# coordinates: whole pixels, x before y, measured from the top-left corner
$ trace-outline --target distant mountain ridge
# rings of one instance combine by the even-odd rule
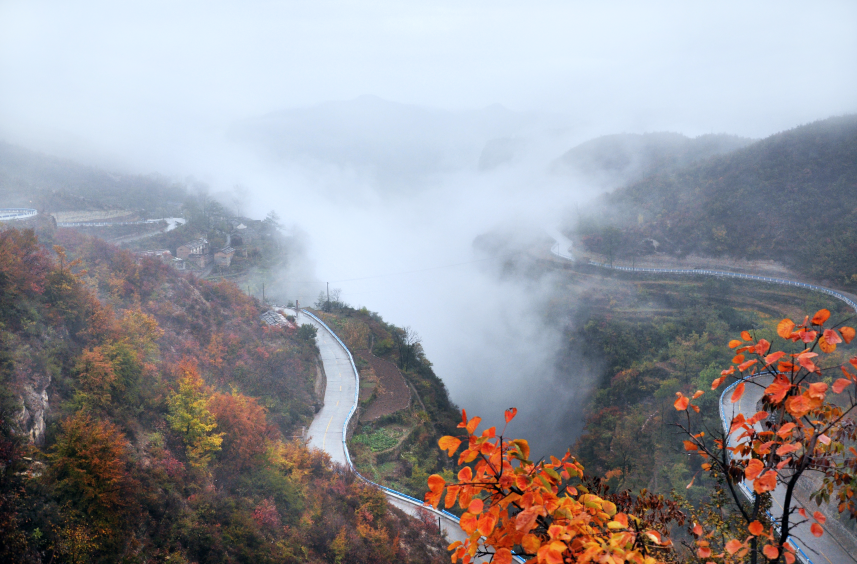
[[[754,259],[762,258],[777,260],[816,280],[857,287],[857,115],[846,115],[819,121],[776,134],[738,150],[676,170],[652,175],[614,191],[605,198],[613,222],[627,233],[627,245],[649,238],[660,241],[662,250],[678,254],[693,253]]]
[[[651,174],[680,168],[713,156],[722,155],[747,146],[755,140],[726,134],[708,134],[693,138],[674,132],[654,132],[639,134],[616,134],[599,137],[583,143],[571,149],[556,160],[553,167],[556,172],[575,173],[595,178],[610,187],[642,179]]]
[[[477,169],[484,146],[493,139],[511,137],[535,128],[555,126],[560,117],[513,111],[496,104],[477,110],[446,110],[392,102],[373,96],[361,96],[353,100],[329,102],[310,107],[284,110],[235,123],[229,132],[230,138],[277,162],[321,163],[368,173],[385,185],[407,183],[427,175],[462,169]]]

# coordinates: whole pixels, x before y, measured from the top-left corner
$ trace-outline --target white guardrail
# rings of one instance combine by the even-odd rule
[[[784,279],[732,272],[703,269],[659,269],[616,266],[590,261],[589,265],[616,270],[636,272],[646,272],[662,274],[702,275],[745,279],[789,286],[798,287],[827,294],[842,301],[857,312],[857,304],[853,300],[839,292],[828,288],[806,283]],[[723,398],[739,383],[765,374],[761,373],[741,380],[737,380],[725,389],[721,395],[719,406],[721,419],[727,436],[727,441],[731,441],[729,430],[731,426],[723,407]],[[797,549],[799,557],[807,564],[814,564],[795,539],[789,535],[787,541]],[[740,490],[751,503],[755,500],[755,495],[743,482],[738,485]],[[779,532],[780,528],[772,514],[766,510],[767,515]]]
[[[38,212],[36,209],[24,208],[0,208],[0,221],[8,221],[26,219],[37,216]]]
[[[301,313],[309,316],[331,334],[342,347],[348,356],[356,381],[354,402],[348,415],[343,425],[342,434],[343,448],[348,467],[364,482],[380,489],[387,495],[415,506],[423,508],[448,521],[452,522],[455,526],[460,528],[460,521],[459,517],[445,510],[439,510],[427,505],[422,501],[372,481],[360,474],[352,462],[347,445],[347,430],[350,422],[357,409],[359,397],[359,374],[349,349],[339,337],[319,317],[304,309],[300,309]],[[513,554],[513,558],[518,562],[524,563],[525,559]]]
[[[724,399],[729,392],[741,382],[746,382],[761,376],[770,374],[768,371],[737,380],[724,389],[720,397],[719,404],[720,414],[727,440],[726,447],[730,446],[732,442],[732,438],[730,433],[731,425],[727,418],[724,408]],[[794,537],[790,536],[786,540],[788,543],[795,547],[801,560],[806,564],[814,564],[813,562],[801,547]],[[739,483],[739,490],[752,504],[755,500],[755,494],[749,489],[744,481]],[[781,531],[781,527],[775,517],[768,510],[764,510],[771,523],[773,523],[779,534]],[[733,458],[730,453],[729,458]]]

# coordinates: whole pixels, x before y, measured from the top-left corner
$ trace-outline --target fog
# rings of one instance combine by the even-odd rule
[[[847,1],[811,5],[801,2],[723,2],[708,6],[675,2],[466,2],[76,2],[1,2],[0,7],[0,139],[112,170],[199,178],[221,194],[245,186],[245,212],[260,218],[272,208],[304,240],[306,251],[282,276],[282,295],[313,299],[328,281],[348,303],[377,311],[388,321],[416,329],[435,368],[460,406],[497,420],[502,409],[515,404],[522,411],[516,432],[531,434],[551,429],[539,448],[564,448],[580,430],[580,411],[597,367],[584,368],[573,383],[554,373],[563,322],[545,318],[557,282],[552,276],[499,276],[496,262],[473,248],[473,238],[492,230],[516,234],[520,250],[607,187],[590,179],[556,171],[553,164],[567,149],[599,135],[622,132],[674,131],[691,136],[723,132],[755,139],[814,120],[857,110],[857,5]]]

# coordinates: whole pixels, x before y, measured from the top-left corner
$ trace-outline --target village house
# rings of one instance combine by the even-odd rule
[[[231,247],[226,247],[221,249],[214,254],[214,261],[216,265],[221,266],[229,267],[232,259],[236,251]]]
[[[207,255],[209,252],[209,246],[208,242],[205,238],[201,238],[178,246],[176,254],[178,258],[188,261],[191,255]]]

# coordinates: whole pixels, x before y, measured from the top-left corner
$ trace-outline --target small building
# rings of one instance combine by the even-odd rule
[[[182,271],[186,270],[186,261],[177,257],[173,257],[168,264],[177,270]]]
[[[206,267],[210,263],[211,255],[207,253],[203,254],[197,253],[189,254],[185,260],[189,264],[201,269]]]
[[[209,246],[208,242],[204,237],[196,240],[189,242],[179,246],[176,253],[177,257],[188,261],[192,255],[207,255],[209,252]]]
[[[231,247],[226,247],[219,250],[214,254],[214,261],[216,265],[221,266],[229,267],[232,259],[235,253],[235,249]]]

